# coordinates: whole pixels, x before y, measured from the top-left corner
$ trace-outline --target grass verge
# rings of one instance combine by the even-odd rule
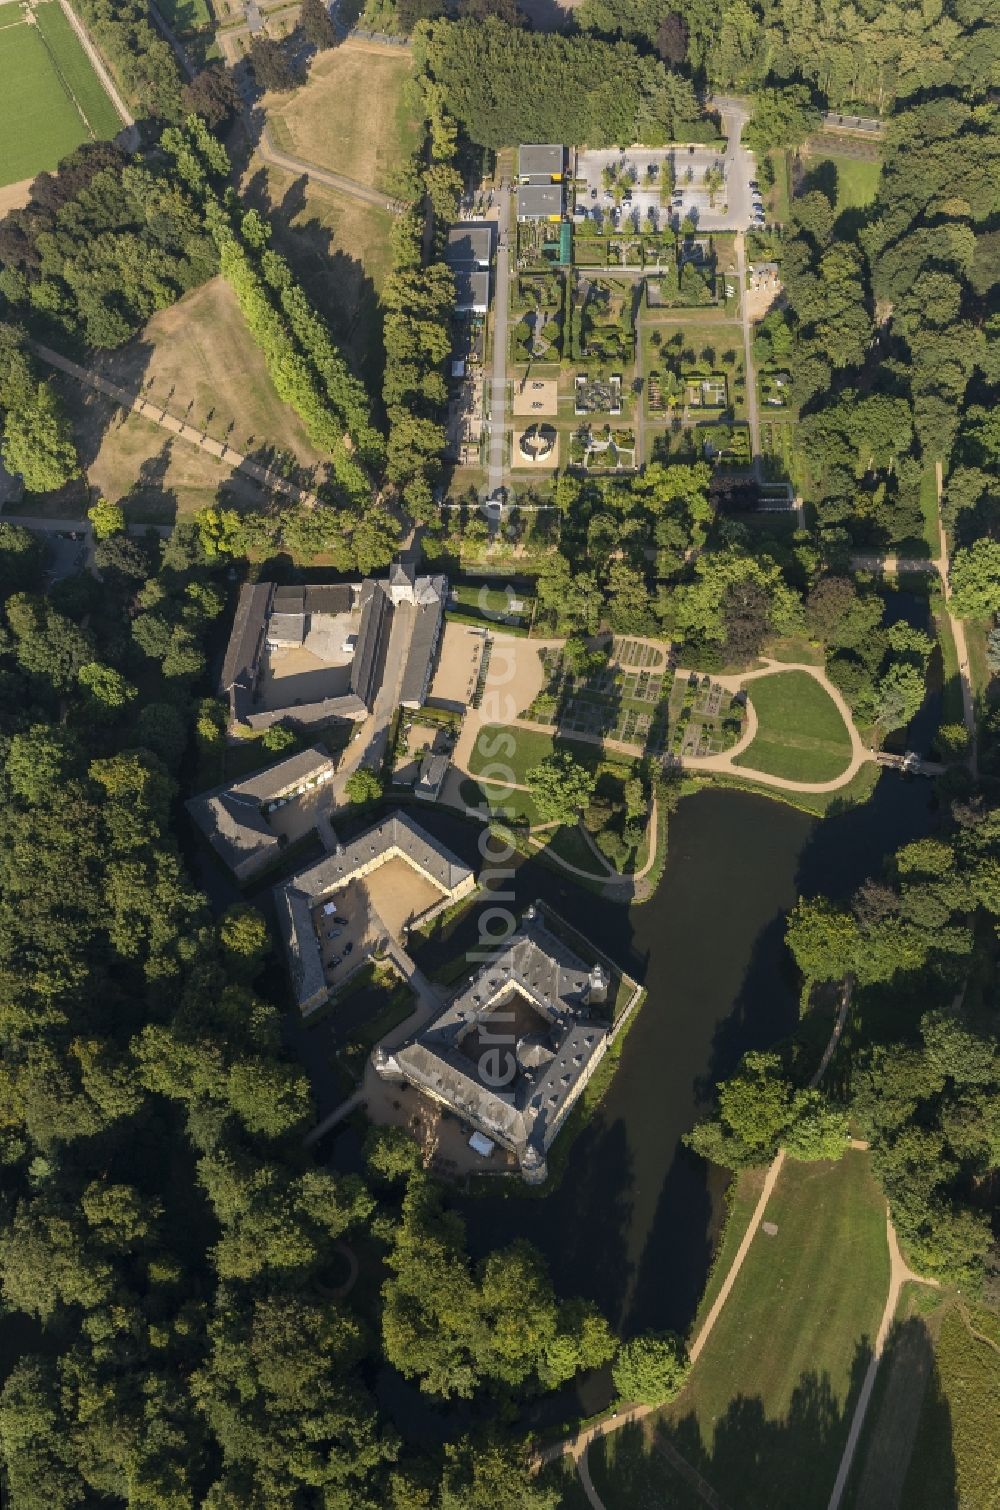
[[[748,775],[748,779],[722,774],[714,775],[707,780],[721,786],[753,792],[818,817],[823,817],[864,803],[871,798],[883,770],[873,762],[865,764],[849,783],[834,791],[822,793],[806,793],[783,790],[755,781]],[[692,791],[698,789],[699,782],[695,781]]]

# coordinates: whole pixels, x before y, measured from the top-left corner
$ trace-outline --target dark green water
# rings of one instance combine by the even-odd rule
[[[482,1252],[523,1234],[545,1251],[560,1293],[588,1295],[625,1333],[652,1327],[687,1328],[702,1292],[723,1210],[724,1177],[687,1152],[679,1140],[705,1110],[716,1082],[730,1074],[746,1049],[769,1046],[789,1032],[798,1018],[798,981],[784,942],[785,915],[800,893],[846,894],[881,866],[885,855],[933,825],[932,784],[888,775],[867,805],[818,821],[778,802],[734,791],[706,791],[684,800],[671,821],[667,872],[653,900],[630,908],[612,906],[565,882],[539,864],[523,864],[515,882],[520,902],[541,895],[645,984],[649,995],[626,1041],[619,1070],[599,1110],[575,1143],[567,1172],[557,1190],[546,1197],[471,1197],[460,1202],[473,1252]],[[447,947],[450,955],[470,942],[459,931]],[[441,835],[457,845],[464,836],[456,830]]]
[[[686,1332],[703,1292],[724,1210],[725,1175],[689,1153],[680,1140],[708,1108],[715,1082],[729,1075],[747,1049],[767,1047],[787,1035],[798,1019],[798,981],[784,942],[785,915],[800,894],[848,895],[898,846],[934,828],[933,784],[887,773],[866,805],[819,821],[781,803],[733,790],[707,790],[682,801],[670,824],[668,865],[656,896],[638,907],[613,906],[563,880],[540,862],[520,864],[513,887],[519,905],[541,896],[645,984],[649,995],[626,1040],[618,1072],[600,1107],[575,1144],[559,1188],[544,1198],[519,1195],[456,1197],[475,1257],[524,1236],[543,1250],[559,1295],[592,1298],[621,1333],[667,1328]],[[393,1413],[419,1432],[447,1432],[450,1424],[394,1374],[383,1383],[393,1397]],[[599,1374],[545,1403],[559,1416],[601,1409],[608,1398],[608,1382]],[[475,857],[475,831],[439,812],[420,820],[471,862]],[[478,909],[474,907],[441,952],[448,959],[475,943]],[[335,1161],[350,1160],[355,1134],[347,1129],[332,1152]],[[436,949],[428,948],[420,960],[433,967]]]

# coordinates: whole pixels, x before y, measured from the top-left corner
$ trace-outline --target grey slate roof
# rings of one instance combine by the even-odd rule
[[[587,966],[537,919],[524,921],[507,946],[474,975],[426,1030],[393,1056],[408,1080],[440,1098],[486,1133],[513,1148],[522,1160],[527,1150],[543,1155],[590,1072],[594,1058],[603,1054],[609,1030],[606,1023],[590,1015],[589,994],[591,979]],[[461,1048],[464,1039],[519,994],[527,1000],[548,1029],[507,1048],[497,1034],[490,1035],[502,1054],[516,1053],[518,1074],[499,1085],[489,1082],[478,1063]]]
[[[416,600],[409,652],[400,687],[400,702],[407,705],[421,705],[425,699],[430,682],[435,653],[442,626],[447,596],[447,580],[442,574],[428,578],[418,578],[416,584]]]
[[[356,650],[351,666],[350,689],[370,709],[382,678],[392,621],[392,606],[380,584],[366,579],[362,587],[361,598],[362,610]]]
[[[395,847],[440,885],[443,891],[452,891],[472,874],[471,869],[400,811],[395,811],[325,858],[288,879],[274,891],[277,921],[288,958],[297,1003],[302,1010],[311,1006],[327,991],[318,937],[311,918],[312,909],[333,892],[339,890],[381,854],[386,858]]]
[[[241,781],[222,786],[188,800],[186,808],[222,860],[237,876],[244,878],[268,863],[281,845],[282,839],[270,826],[262,809],[265,805],[326,771],[332,772],[335,764],[324,750],[313,746]]]
[[[251,687],[256,676],[264,643],[266,624],[275,588],[272,582],[244,584],[241,588],[219,684],[220,692],[225,693],[235,686]]]
[[[309,615],[321,613],[332,615],[350,612],[355,598],[355,588],[349,583],[344,584],[321,584],[307,585],[305,589],[305,610]]]

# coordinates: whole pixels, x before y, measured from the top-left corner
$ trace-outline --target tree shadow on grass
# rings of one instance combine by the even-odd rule
[[[737,1394],[714,1421],[694,1408],[684,1409],[684,1395],[652,1426],[629,1425],[616,1432],[610,1442],[597,1441],[590,1447],[589,1462],[595,1486],[610,1510],[631,1506],[655,1505],[680,1510],[711,1504],[718,1510],[825,1510],[833,1488],[861,1385],[871,1354],[866,1338],[856,1345],[846,1403],[834,1391],[828,1373],[803,1372],[792,1393],[787,1411],[780,1417],[769,1416],[762,1397]],[[945,1421],[936,1458],[939,1475],[932,1504],[946,1510],[956,1505],[955,1468],[951,1447],[950,1423]],[[893,1497],[880,1500],[879,1510],[902,1506],[900,1482]]]
[[[287,259],[329,327],[332,336],[354,370],[375,398],[381,391],[384,366],[382,343],[382,311],[375,284],[361,261],[337,245],[335,234],[316,214],[310,214],[307,174],[293,179],[279,201],[270,196],[268,173],[262,169],[253,174],[246,185],[245,200],[269,218],[274,231],[274,247]],[[336,194],[333,190],[319,190],[323,193]]]

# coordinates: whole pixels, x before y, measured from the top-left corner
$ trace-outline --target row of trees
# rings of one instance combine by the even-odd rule
[[[457,147],[456,124],[444,106],[442,90],[425,76],[420,83],[422,109],[428,124],[429,136],[427,162],[417,153],[399,186],[412,202],[396,219],[391,229],[392,269],[382,290],[383,332],[386,360],[383,396],[388,421],[387,476],[400,490],[410,512],[419,518],[427,517],[442,473],[447,395],[445,364],[452,348],[451,326],[455,299],[454,277],[440,256],[447,227],[456,215],[462,181],[454,166]]]
[[[231,171],[228,155],[198,116],[189,117],[183,128],[167,128],[161,143],[171,154],[181,177],[197,197],[218,253],[221,271],[232,288],[251,333],[260,346],[277,393],[299,413],[314,444],[330,454],[336,481],[345,499],[359,509],[371,495],[371,484],[365,468],[379,466],[383,455],[383,440],[374,426],[364,388],[350,372],[284,259],[268,247],[270,228],[255,210],[242,214],[228,201],[225,187]]]
[[[178,62],[170,45],[159,32],[141,0],[77,0],[78,9],[95,43],[110,64],[127,103],[137,117],[150,117],[162,121],[177,121],[182,113],[182,76]]]

